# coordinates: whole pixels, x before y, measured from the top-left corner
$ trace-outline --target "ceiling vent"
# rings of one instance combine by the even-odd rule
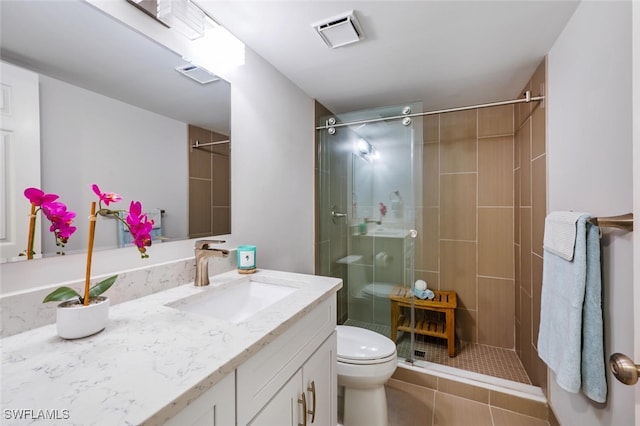
[[[336,48],[360,41],[364,38],[364,34],[357,19],[354,11],[349,11],[319,23],[313,24],[315,29],[329,47]]]
[[[187,64],[176,67],[176,70],[182,74],[194,80],[203,85],[209,83],[219,80],[219,78],[205,69],[192,64]]]

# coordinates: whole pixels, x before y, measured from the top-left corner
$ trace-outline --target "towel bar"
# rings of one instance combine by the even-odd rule
[[[611,227],[623,229],[630,231],[633,231],[633,213],[629,213],[623,215],[607,217],[594,217],[590,219],[590,223],[602,227]]]

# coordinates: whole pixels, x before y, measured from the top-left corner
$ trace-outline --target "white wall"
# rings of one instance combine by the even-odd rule
[[[231,83],[231,224],[235,242],[257,245],[257,265],[264,268],[306,273],[314,273],[314,130],[313,100],[264,60],[248,48],[245,49],[245,64],[237,68],[216,68],[216,57],[207,51],[198,50],[199,42],[190,42],[182,36],[160,25],[127,3],[101,0],[88,0],[94,5],[175,51],[201,64]]]
[[[130,201],[141,201],[145,209],[161,208],[165,210],[165,236],[171,239],[185,239],[188,235],[188,193],[187,124],[133,106],[49,77],[40,75],[40,85],[42,160],[42,174],[43,190],[58,194],[69,209],[78,213],[74,224],[78,228],[64,250],[68,253],[86,249],[90,203],[97,200],[89,185],[97,183],[103,191],[115,192],[123,196],[123,201],[109,207],[128,210]],[[115,220],[100,218],[96,228],[96,248],[117,248],[117,229]],[[55,252],[56,248],[48,229],[48,221],[39,221],[43,226],[43,245],[45,254]]]
[[[232,234],[237,242],[257,245],[257,266],[266,268],[295,272],[314,273],[314,127],[313,100],[252,51],[246,49],[245,65],[226,76],[231,84],[231,138]]]
[[[632,179],[633,167],[632,161],[631,32],[631,2],[582,2],[550,51],[548,57],[548,211],[563,210],[586,211],[598,216],[617,215],[633,211]],[[632,233],[607,228],[601,241],[603,264],[603,303],[605,330],[605,360],[614,352],[633,354],[633,270],[633,250]],[[606,404],[595,404],[581,394],[570,394],[558,387],[552,374],[549,384],[550,402],[561,425],[633,425],[634,388],[620,383],[607,371],[608,399]]]

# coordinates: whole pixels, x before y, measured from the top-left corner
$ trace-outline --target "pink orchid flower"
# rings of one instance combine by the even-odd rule
[[[154,221],[148,219],[147,215],[142,213],[142,206],[140,202],[136,201],[131,201],[129,211],[126,218],[126,222],[132,235],[133,242],[137,247],[143,257],[147,257],[146,252],[146,247],[151,246],[152,242],[150,235],[153,227]]]
[[[56,194],[48,194],[37,188],[31,187],[25,189],[24,194],[27,199],[33,204],[38,207],[42,206],[44,204],[52,202],[60,197]]]
[[[67,206],[63,203],[59,202],[52,202],[43,205],[42,209],[46,217],[51,223],[50,232],[53,232],[59,242],[65,244],[71,235],[75,232],[77,228],[71,225],[73,220],[76,216],[75,212],[67,210]]]
[[[110,203],[114,203],[122,200],[122,197],[118,194],[111,192],[101,192],[101,191],[97,184],[93,184],[92,189],[99,198],[101,202],[105,202],[106,206],[109,206]]]

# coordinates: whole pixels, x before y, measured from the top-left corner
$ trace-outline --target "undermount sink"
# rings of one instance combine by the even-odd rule
[[[230,283],[218,288],[206,289],[202,292],[166,305],[182,311],[207,316],[238,324],[289,295],[298,290],[297,288],[258,281],[252,278],[251,279]]]

